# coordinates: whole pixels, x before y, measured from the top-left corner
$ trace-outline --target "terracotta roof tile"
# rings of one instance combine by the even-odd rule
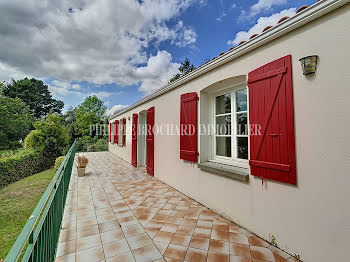
[[[310,6],[308,5],[304,5],[302,6],[296,11],[296,15],[297,14],[302,11],[308,8]]]
[[[259,35],[260,34],[254,34],[252,35],[251,35],[249,39],[253,39],[255,37]]]
[[[246,43],[246,41],[242,41],[237,45],[239,46],[245,43]]]
[[[288,19],[289,18],[291,18],[289,16],[285,16],[281,18],[278,22],[278,24]]]
[[[263,30],[262,32],[264,32],[272,28],[274,26],[268,25],[270,26],[266,26]]]

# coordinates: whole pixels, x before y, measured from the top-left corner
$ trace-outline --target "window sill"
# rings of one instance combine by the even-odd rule
[[[249,179],[249,171],[248,169],[230,165],[214,162],[206,162],[202,163],[199,163],[198,166],[200,169],[215,173],[221,175],[225,176],[239,180],[247,182]]]

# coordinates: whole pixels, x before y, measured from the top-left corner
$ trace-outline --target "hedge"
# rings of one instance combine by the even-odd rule
[[[20,151],[16,154],[4,158],[0,158],[0,188],[4,187],[23,178],[40,172],[49,168],[53,166],[55,159],[51,159],[43,156],[40,152],[33,150],[26,149]]]

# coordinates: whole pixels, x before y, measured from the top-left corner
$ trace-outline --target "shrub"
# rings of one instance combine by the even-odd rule
[[[108,151],[108,139],[99,139],[96,143],[95,145],[96,151]]]
[[[44,155],[38,151],[30,149],[22,150],[18,152],[18,153],[8,157],[0,159],[0,188],[4,187],[23,178],[40,172],[49,168],[53,165],[54,159],[42,156]]]
[[[87,152],[95,152],[95,145],[88,145],[87,148]]]
[[[55,163],[54,170],[57,171],[58,170],[65,157],[66,156],[62,156],[58,157],[55,161]]]
[[[37,150],[43,153],[44,157],[52,158],[56,159],[56,157],[63,154],[63,149],[67,146],[69,139],[68,132],[66,128],[60,124],[61,119],[59,115],[49,114],[46,118],[42,119],[34,124],[36,129],[30,132],[26,138],[24,144],[24,148],[28,148]]]

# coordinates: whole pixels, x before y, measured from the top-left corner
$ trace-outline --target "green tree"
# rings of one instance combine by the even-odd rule
[[[30,131],[34,122],[34,118],[28,106],[24,102],[19,99],[14,99],[0,96],[0,149],[6,149],[20,146],[19,145],[19,141],[24,138]]]
[[[64,107],[64,103],[61,101],[53,99],[47,85],[44,84],[41,80],[25,78],[17,81],[13,79],[11,83],[6,84],[3,90],[3,95],[12,98],[19,98],[23,100],[30,108],[36,118],[38,119],[45,116],[49,113],[61,113],[62,108]]]
[[[179,72],[170,79],[170,82],[172,82],[178,79],[182,76],[185,75],[190,72],[194,70],[195,68],[193,64],[192,65],[190,61],[187,57],[184,62],[181,62],[181,66],[178,68]]]
[[[88,96],[83,103],[76,107],[75,112],[75,120],[76,118],[75,130],[79,136],[90,136],[90,125],[100,124],[104,124],[106,121],[106,117],[105,115],[107,108],[102,100],[99,99],[95,96]],[[95,134],[91,134],[91,138],[95,136]]]
[[[69,141],[68,130],[61,123],[62,118],[56,114],[48,114],[46,117],[34,123],[35,130],[32,130],[25,139],[24,148],[29,148],[33,149],[38,150],[43,153],[44,156],[54,159],[62,154]]]

